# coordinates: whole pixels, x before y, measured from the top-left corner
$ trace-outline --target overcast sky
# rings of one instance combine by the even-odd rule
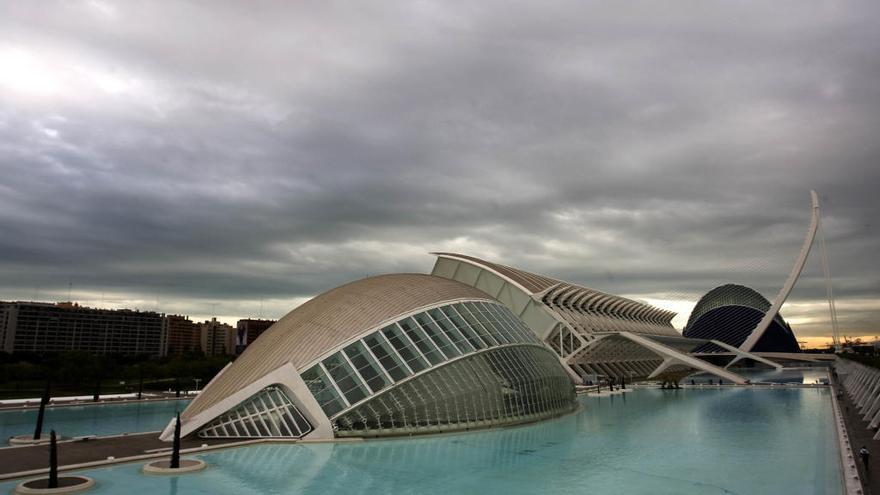
[[[202,2],[174,3],[93,1],[0,2],[0,300],[78,300],[87,304],[148,309],[229,320],[250,316],[279,317],[308,298],[352,279],[393,271],[430,272],[433,249],[462,252],[680,310],[679,327],[700,295],[727,281],[748,284],[772,299],[793,264],[809,224],[811,189],[819,190],[842,331],[848,335],[880,335],[880,272],[877,261],[880,242],[875,223],[880,206],[880,2],[580,2]],[[818,249],[783,312],[801,339],[830,334]]]

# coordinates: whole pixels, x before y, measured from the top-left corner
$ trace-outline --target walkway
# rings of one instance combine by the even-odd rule
[[[843,397],[838,398],[853,451],[855,456],[862,445],[866,446],[872,454],[869,463],[870,468],[866,474],[860,459],[858,463],[859,473],[865,494],[880,494],[880,441],[872,438],[876,432],[866,428],[867,424],[859,413],[848,394],[844,392]]]
[[[112,455],[117,461],[126,458],[157,454],[156,449],[170,449],[171,443],[158,440],[158,432],[99,438],[82,441],[62,442],[58,443],[58,456],[60,469],[85,463],[104,461]],[[0,479],[5,479],[22,476],[14,474],[30,471],[48,469],[49,446],[47,445],[0,448]],[[208,443],[204,438],[181,439],[181,450],[198,448],[207,443],[211,446],[227,445],[239,442],[239,440],[230,440],[212,439]]]

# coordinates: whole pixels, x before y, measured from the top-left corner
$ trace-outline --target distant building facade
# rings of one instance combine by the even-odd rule
[[[162,313],[91,308],[69,303],[18,302],[0,302],[0,345],[4,352],[41,352],[82,351],[99,354],[144,354],[156,356],[164,356],[167,348],[167,332]]]
[[[277,320],[252,319],[242,319],[237,322],[236,329],[236,354],[240,354],[244,349],[252,343],[264,332],[274,324]]]
[[[213,356],[220,355],[235,355],[236,329],[230,325],[217,321],[215,317],[210,320],[200,323],[200,346],[205,355]]]
[[[201,352],[201,327],[185,316],[177,315],[167,315],[164,320],[167,334],[167,355],[180,355],[197,352]]]

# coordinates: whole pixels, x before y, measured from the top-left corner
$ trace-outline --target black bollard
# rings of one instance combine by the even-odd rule
[[[178,411],[176,418],[175,428],[174,433],[172,455],[170,463],[170,468],[175,469],[180,468],[180,431],[181,427],[180,420],[180,415]]]
[[[42,430],[46,405],[50,402],[50,382],[51,381],[47,380],[46,387],[43,395],[41,399],[40,406],[38,414],[37,421],[34,433],[33,440],[39,440],[42,433]]]
[[[57,449],[57,442],[55,430],[51,430],[50,437],[50,444],[49,473],[48,488],[58,488],[58,472]]]

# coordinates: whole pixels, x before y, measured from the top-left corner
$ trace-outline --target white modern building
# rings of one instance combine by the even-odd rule
[[[735,346],[717,339],[711,331],[706,338],[685,338],[670,324],[675,313],[587,287],[462,254],[439,252],[431,274],[390,274],[358,280],[319,295],[284,316],[215,377],[182,414],[182,435],[233,438],[321,438],[405,435],[487,427],[534,421],[563,414],[576,408],[574,385],[602,379],[660,378],[675,381],[698,369],[734,384],[749,383],[744,377],[699,358],[711,347],[710,355],[730,354],[732,363],[747,359],[780,368],[773,358],[818,360],[822,357],[797,353],[751,353],[770,327],[799,275],[819,227],[818,196],[813,192],[811,228],[794,268],[773,303],[761,298],[761,312],[742,331],[742,343]],[[161,437],[170,441],[174,427],[170,423]],[[836,322],[829,281],[829,303]],[[828,272],[823,249],[823,268]]]
[[[291,438],[330,439],[335,437],[404,435],[489,427],[534,421],[567,413],[576,407],[574,384],[554,353],[511,310],[481,290],[447,278],[420,274],[390,274],[362,279],[323,293],[287,314],[244,351],[240,357],[221,371],[183,413],[181,435],[196,435],[207,438]],[[161,438],[171,440],[174,425],[169,425]]]
[[[711,340],[685,338],[670,324],[676,313],[632,300],[549,277],[465,255],[452,253],[434,253],[438,257],[431,274],[458,281],[481,291],[502,303],[526,324],[541,341],[551,348],[565,366],[576,383],[585,383],[600,377],[612,377],[616,379],[652,378],[666,376],[675,377],[699,369],[734,383],[747,383],[747,379],[688,354]],[[765,359],[739,351],[721,342],[710,341],[728,351],[776,366]]]

